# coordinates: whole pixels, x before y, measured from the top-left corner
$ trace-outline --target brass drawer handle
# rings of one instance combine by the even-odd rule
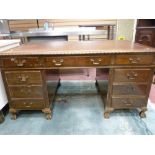
[[[131,58],[130,56],[129,61],[130,63],[135,64],[139,63],[140,59],[139,57],[135,57]]]
[[[20,67],[24,66],[24,65],[26,62],[25,58],[24,60],[18,60],[14,58],[10,58],[12,59],[10,60],[16,64],[16,66]]]
[[[129,72],[131,73],[127,73],[127,78],[130,80],[135,80],[138,75],[138,74],[134,72]]]
[[[32,105],[31,101],[30,103],[28,103],[24,102],[24,106],[28,108],[30,108]]]
[[[57,60],[53,59],[53,61],[51,62],[53,62],[55,66],[62,66],[62,65],[64,61],[63,59]]]
[[[122,100],[122,103],[126,105],[127,106],[132,106],[133,105],[133,101],[129,100]]]
[[[93,64],[94,65],[99,65],[102,60],[101,58],[97,59],[99,60],[91,59],[90,60]]]
[[[26,82],[29,77],[29,76],[22,75],[18,77],[21,82]]]

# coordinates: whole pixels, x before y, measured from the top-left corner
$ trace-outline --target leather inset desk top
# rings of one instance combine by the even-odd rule
[[[128,42],[130,41],[115,41],[109,40],[107,41],[87,41],[75,42],[59,41],[55,41],[51,42],[51,41],[39,43],[29,43],[22,45],[19,47],[5,51],[0,53],[0,56],[25,55],[67,55],[86,54],[97,54],[116,53],[129,53],[155,52],[155,48],[153,48],[139,44]]]

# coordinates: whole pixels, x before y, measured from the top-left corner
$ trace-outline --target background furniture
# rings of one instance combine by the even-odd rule
[[[65,19],[41,19],[25,20],[19,19],[21,20],[8,20],[8,24],[9,26],[10,32],[20,32],[29,31],[29,29],[32,29],[43,28],[44,23],[47,22],[49,23],[49,27],[70,27],[68,26],[77,27],[94,27],[98,30],[103,30],[107,31],[107,34],[100,35],[76,36],[78,35],[72,36],[68,36],[68,41],[88,40],[98,40],[113,39],[114,37],[115,32],[116,20],[95,20],[81,19],[77,20]]]
[[[32,28],[38,28],[38,23],[36,19],[22,19],[24,20],[21,19],[19,20],[8,20],[8,24],[9,26],[10,32],[16,32],[23,31],[27,31]]]
[[[139,19],[137,22],[137,26],[136,35],[135,42],[146,45],[150,46],[155,47],[155,19]]]

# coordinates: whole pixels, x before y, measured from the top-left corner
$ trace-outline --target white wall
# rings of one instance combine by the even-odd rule
[[[119,36],[123,36],[125,39],[126,40],[133,41],[134,35],[135,35],[134,32],[135,20],[133,19],[121,19],[117,20],[117,24],[116,37],[117,41],[119,37]]]
[[[7,98],[4,86],[2,77],[1,72],[0,70],[0,110],[6,105],[8,101]]]

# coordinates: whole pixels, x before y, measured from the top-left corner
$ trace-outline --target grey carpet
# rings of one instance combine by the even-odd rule
[[[103,102],[100,95],[97,92],[94,82],[78,82],[62,82],[57,94],[54,104],[53,116],[53,120],[46,120],[43,113],[39,111],[23,111],[19,113],[19,117],[15,121],[10,119],[10,115],[7,115],[3,124],[0,124],[0,134],[13,135],[41,134],[46,135],[44,134],[61,135],[90,135],[95,134],[100,135],[98,134],[105,135],[122,135],[127,134],[142,135],[155,134],[155,127],[151,124],[155,124],[155,120],[153,117],[155,111],[149,107],[147,108],[149,109],[147,113],[148,117],[144,119],[139,118],[137,110],[119,110],[115,111],[110,115],[110,119],[104,119],[103,114],[104,109],[103,106]]]

